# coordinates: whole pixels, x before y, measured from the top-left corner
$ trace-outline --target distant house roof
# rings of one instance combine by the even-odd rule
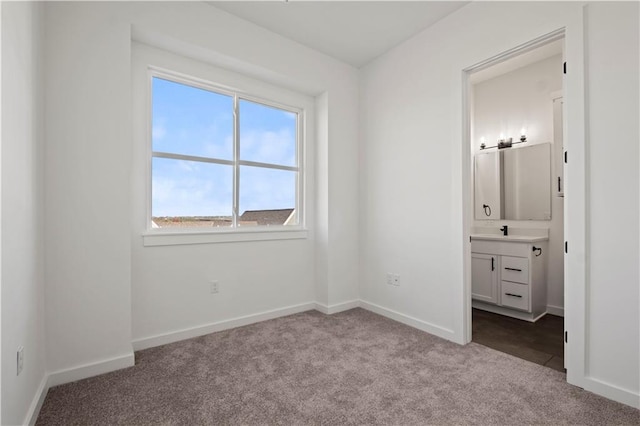
[[[255,211],[247,210],[239,217],[239,222],[244,223],[251,223],[260,226],[277,225],[281,225],[285,224],[294,211],[293,207],[288,209],[262,210],[253,210]]]

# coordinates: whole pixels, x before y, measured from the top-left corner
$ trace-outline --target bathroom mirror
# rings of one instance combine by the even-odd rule
[[[475,206],[475,220],[551,220],[551,151],[549,143],[544,143],[500,150],[480,151],[474,156]]]

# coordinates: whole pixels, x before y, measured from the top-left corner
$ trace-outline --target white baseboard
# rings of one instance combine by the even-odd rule
[[[383,307],[366,301],[360,300],[360,307],[386,317],[423,331],[454,342],[456,337],[454,331],[418,319]]]
[[[360,300],[354,300],[332,305],[327,305],[317,302],[315,304],[315,309],[325,314],[329,315],[341,312],[355,308],[360,306]]]
[[[49,389],[52,387],[95,376],[117,370],[133,366],[134,364],[134,355],[132,351],[131,353],[121,356],[75,367],[57,371],[52,373],[45,373],[31,403],[23,424],[26,425],[34,425],[37,419]]]
[[[550,305],[547,305],[547,313],[553,315],[564,317],[564,308],[562,307]]]
[[[92,363],[86,364],[71,368],[57,371],[50,373],[48,378],[47,387],[52,387],[99,375],[118,370],[134,366],[135,361],[133,352],[124,355],[107,359]]]
[[[204,335],[230,329],[252,324],[267,320],[290,315],[306,311],[316,309],[316,304],[312,302],[302,304],[263,312],[208,324],[143,338],[136,339],[132,343],[134,351],[141,350]]]
[[[584,389],[612,400],[628,405],[637,409],[640,409],[640,394],[634,392],[591,377],[585,377],[584,382]]]
[[[43,404],[49,388],[48,383],[49,375],[45,373],[39,385],[35,395],[31,403],[23,424],[31,426],[35,424],[40,411]]]
[[[477,300],[472,300],[472,307],[474,308],[493,313],[518,319],[525,321],[534,323],[543,317],[548,313],[547,311],[540,313],[536,317],[534,313],[525,312],[512,309]]]

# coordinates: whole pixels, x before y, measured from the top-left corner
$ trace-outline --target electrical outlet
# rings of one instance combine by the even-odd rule
[[[211,280],[210,283],[210,292],[211,294],[215,294],[219,293],[219,282],[215,280]]]
[[[17,375],[18,375],[22,372],[24,365],[24,347],[20,346],[17,351]]]

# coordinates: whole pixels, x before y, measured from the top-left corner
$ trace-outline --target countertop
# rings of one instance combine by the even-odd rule
[[[517,242],[534,242],[547,241],[549,236],[538,235],[540,236],[530,235],[517,235],[517,234],[505,236],[501,234],[485,234],[475,233],[470,235],[472,240],[497,241],[510,242],[508,241]]]

